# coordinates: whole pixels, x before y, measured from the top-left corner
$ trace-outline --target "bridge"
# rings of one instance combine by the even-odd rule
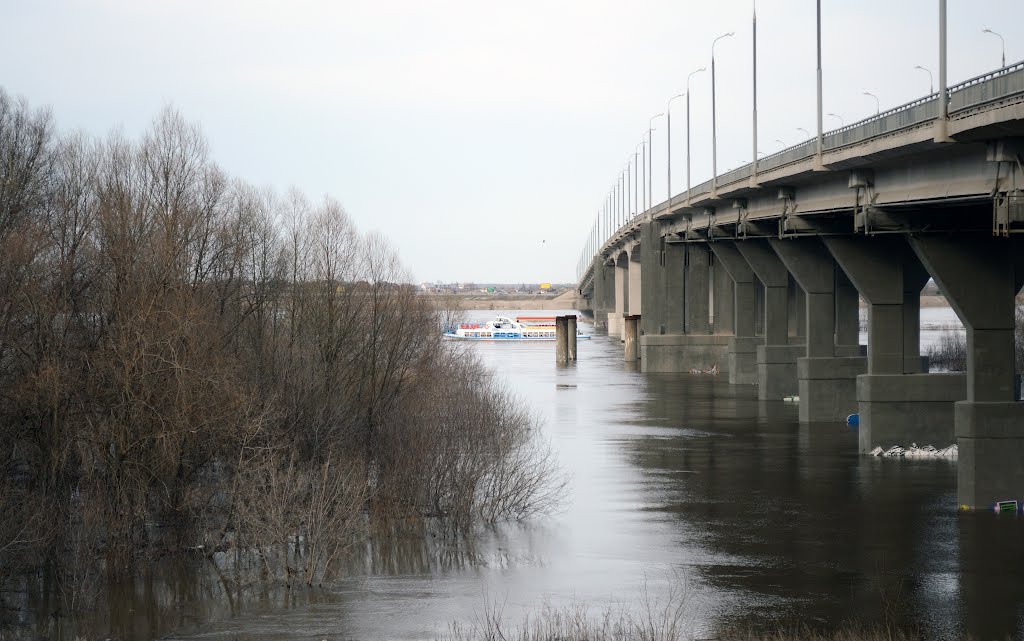
[[[622,215],[605,238],[587,245],[580,260],[579,289],[599,322],[607,321],[609,334],[625,337],[626,319],[639,324],[639,367],[645,372],[684,372],[718,365],[733,385],[757,385],[759,398],[770,401],[798,395],[800,422],[839,421],[852,412],[860,413],[859,446],[863,454],[878,446],[958,442],[958,504],[973,509],[1024,496],[1024,411],[1015,382],[1014,333],[1015,297],[1024,283],[1024,61],[947,88],[943,76],[939,92],[827,133],[820,130],[817,138],[717,176],[644,211]],[[919,350],[920,293],[929,278],[933,278],[967,329],[967,373],[931,373]],[[868,308],[867,346],[859,346],[859,297]]]

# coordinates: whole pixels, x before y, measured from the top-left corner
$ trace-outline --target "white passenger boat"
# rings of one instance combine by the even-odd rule
[[[485,340],[554,341],[556,338],[555,317],[518,317],[514,320],[503,316],[499,316],[493,320],[483,324],[464,323],[444,333],[444,337],[452,339]],[[592,337],[577,329],[577,339],[588,339]]]

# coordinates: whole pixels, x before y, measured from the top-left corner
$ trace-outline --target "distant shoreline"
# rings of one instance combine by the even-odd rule
[[[575,293],[570,291],[556,296],[530,295],[512,296],[460,295],[454,298],[460,310],[567,310],[578,309]],[[922,295],[920,299],[920,308],[935,308],[950,307],[946,298],[941,295]],[[442,301],[444,297],[440,296],[430,296],[436,301]],[[861,307],[868,307],[862,299]]]

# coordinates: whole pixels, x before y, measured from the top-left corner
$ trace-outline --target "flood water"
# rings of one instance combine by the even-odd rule
[[[1024,638],[1024,519],[956,513],[956,463],[943,460],[896,461],[857,456],[857,433],[840,424],[799,425],[796,405],[757,401],[755,387],[730,386],[724,378],[681,374],[647,375],[623,362],[620,340],[601,335],[580,343],[577,364],[557,368],[551,343],[471,344],[515,393],[542,417],[546,434],[572,482],[562,512],[536,522],[485,532],[475,542],[413,541],[366,544],[348,562],[347,577],[314,593],[247,592],[244,597],[214,582],[154,571],[104,605],[105,635],[115,638],[242,639],[433,639],[445,634],[452,620],[469,621],[497,601],[510,622],[543,604],[632,605],[645,593],[661,599],[672,586],[682,586],[691,600],[690,617],[697,637],[714,637],[723,626],[748,625],[770,629],[799,622],[829,629],[852,623],[917,626],[930,638],[958,638],[969,633],[980,639]],[[495,312],[479,312],[473,320],[488,320]]]

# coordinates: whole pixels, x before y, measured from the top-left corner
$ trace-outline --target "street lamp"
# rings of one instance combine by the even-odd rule
[[[647,132],[648,142],[648,161],[646,173],[648,181],[648,186],[647,193],[644,199],[649,198],[649,206],[645,210],[653,206],[653,130],[654,132],[653,124],[654,120],[664,115],[664,113],[659,113],[649,118],[649,127]]]
[[[683,93],[672,97],[668,101],[666,110],[667,130],[667,181],[668,203],[669,212],[671,210],[672,202],[671,179],[672,175],[671,168],[671,145],[672,141],[671,134],[671,105],[672,101],[678,98],[685,97],[687,93]]]
[[[934,92],[934,87],[933,76],[932,72],[928,69],[920,65],[915,65],[914,69],[923,71],[929,74],[929,96]]]
[[[1002,63],[1002,67],[1006,67],[1005,54],[1005,41],[1002,35],[988,28],[984,28],[981,33],[988,33],[999,37],[1001,41],[1002,49],[1002,57],[1001,59]]]
[[[827,114],[828,116],[837,118],[840,122],[840,127],[846,126],[845,125],[843,118],[837,114],[831,112]]]
[[[720,40],[727,37],[733,36],[735,32],[729,32],[715,38],[712,43],[711,52],[712,99],[712,128],[713,150],[713,178],[712,193],[717,192],[717,148],[716,125],[715,81],[715,67],[714,48],[716,43]]]
[[[634,154],[634,200],[635,210],[634,215],[639,215],[641,202],[639,187],[642,184],[640,175],[642,167],[646,163],[641,163],[640,160],[645,158],[646,143],[646,137],[635,147]],[[637,151],[642,148],[644,151]]]
[[[702,67],[688,74],[686,84],[686,122],[687,134],[686,132],[687,146],[687,205],[691,204],[690,203],[690,150],[690,79],[696,74],[705,71],[705,67]]]
[[[873,97],[876,102],[876,117],[880,112],[880,104],[879,100],[877,96],[870,92],[869,92],[864,91],[862,95]]]
[[[626,198],[625,197],[626,210],[623,223],[632,216],[632,207],[631,190],[632,170],[633,160],[629,160],[626,165],[625,172],[625,176]]]
[[[780,139],[775,139],[775,142],[779,143],[781,148],[784,149],[787,147],[786,143]]]
[[[807,139],[811,139],[811,134],[805,129],[797,126],[796,130],[797,130],[804,133]]]

